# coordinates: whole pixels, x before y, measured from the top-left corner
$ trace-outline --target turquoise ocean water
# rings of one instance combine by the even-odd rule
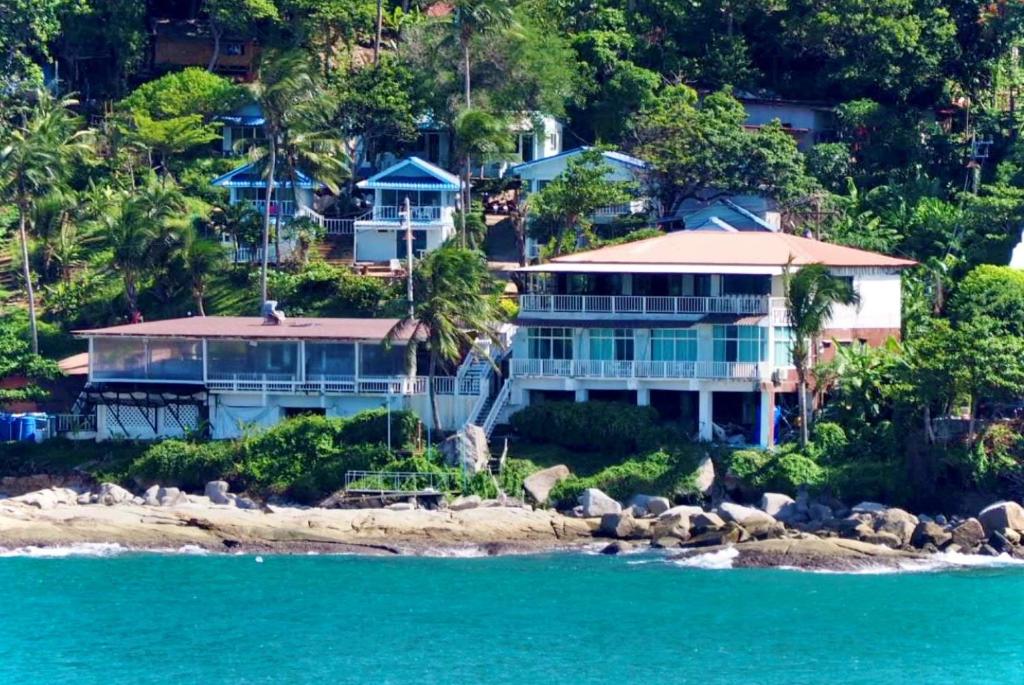
[[[873,575],[829,574],[776,570],[687,568],[652,556],[607,557],[569,554],[492,558],[374,558],[343,556],[209,556],[150,554],[60,558],[0,557],[0,683],[659,683],[861,683],[874,685],[932,683],[1024,683],[1024,567],[1010,567]]]

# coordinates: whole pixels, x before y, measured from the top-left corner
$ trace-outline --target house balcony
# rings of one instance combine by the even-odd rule
[[[760,316],[769,314],[769,297],[756,295],[735,295],[711,297],[685,296],[638,296],[527,294],[519,296],[520,314],[541,315],[597,315],[610,317],[616,315],[661,317],[676,316],[698,316],[712,314],[749,315]]]
[[[512,358],[511,363],[511,376],[522,378],[556,378],[624,380],[630,379],[653,380],[687,380],[692,379],[753,381],[761,378],[766,364],[755,362],[698,361],[632,361],[586,360],[517,359]]]
[[[594,211],[592,216],[596,220],[608,220],[624,216],[646,213],[648,206],[648,200],[643,198],[638,198],[630,201],[600,208]]]
[[[281,216],[283,218],[291,218],[295,215],[297,208],[296,203],[291,200],[285,200],[283,201],[272,201],[270,204],[271,217]],[[265,213],[266,204],[266,200],[243,200],[260,213],[261,215]]]
[[[406,395],[424,394],[427,390],[427,379],[423,377],[393,376],[311,375],[305,379],[299,379],[289,374],[227,373],[210,373],[205,383],[209,391],[223,393],[268,393],[342,395],[351,394]]]
[[[410,206],[411,222],[415,224],[423,224],[440,223],[446,220],[451,220],[453,208],[440,206]],[[404,207],[400,206],[381,205],[373,207],[369,215],[365,220],[371,222],[399,223],[403,220]]]

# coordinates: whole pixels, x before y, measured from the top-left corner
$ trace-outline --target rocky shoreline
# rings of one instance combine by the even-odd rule
[[[229,492],[226,482],[212,481],[201,496],[155,485],[138,496],[111,482],[92,487],[70,482],[0,498],[0,550],[65,547],[83,544],[113,544],[129,550],[175,550],[188,547],[218,553],[341,553],[391,555],[451,554],[490,555],[593,549],[609,554],[657,548],[668,559],[683,562],[701,555],[727,555],[731,567],[781,567],[814,570],[855,571],[871,568],[910,569],[938,553],[1024,559],[1024,508],[1014,502],[998,502],[967,519],[917,516],[903,510],[864,501],[848,510],[800,496],[795,500],[781,494],[766,493],[757,508],[724,501],[708,509],[691,505],[672,506],[666,498],[636,495],[625,506],[598,490],[586,490],[574,512],[561,513],[511,500],[482,500],[476,497],[459,498],[428,510],[410,502],[375,508],[335,508],[266,504]],[[15,483],[6,478],[0,487],[25,489],[46,482],[37,478]]]

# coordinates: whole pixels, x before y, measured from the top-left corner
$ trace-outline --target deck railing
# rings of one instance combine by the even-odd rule
[[[48,418],[50,436],[63,435],[72,435],[80,433],[93,433],[97,430],[96,413],[90,414],[62,414],[50,415]]]
[[[283,217],[292,217],[296,212],[296,202],[289,200],[271,201],[271,217],[279,215]],[[266,200],[244,200],[261,214],[265,212],[266,204]]]
[[[593,212],[593,216],[597,218],[617,217],[643,213],[647,208],[647,201],[643,199],[636,199],[623,203],[602,207]]]
[[[399,472],[354,470],[345,472],[345,491],[356,493],[377,493],[381,494],[411,492],[450,492],[458,489],[457,474],[449,472],[444,473],[422,472]]]
[[[686,296],[632,296],[544,294],[526,294],[520,296],[520,311],[526,313],[664,315],[692,315],[715,314],[764,315],[769,313],[769,297],[757,295],[734,295],[710,297]]]
[[[388,376],[351,376],[313,375],[303,380],[289,374],[208,373],[206,384],[209,390],[217,392],[265,392],[327,394],[422,394],[426,392],[427,382],[426,377]]]
[[[762,365],[756,362],[698,361],[636,361],[517,359],[511,359],[512,377],[615,379],[701,379],[752,380],[759,379]]]
[[[436,222],[441,220],[444,213],[445,207],[437,206],[410,206],[411,218],[412,223],[423,223]],[[401,206],[384,206],[375,206],[372,208],[371,217],[373,221],[400,221],[405,208]]]

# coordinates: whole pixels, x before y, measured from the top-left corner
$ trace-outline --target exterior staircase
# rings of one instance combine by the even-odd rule
[[[324,261],[333,266],[348,267],[354,263],[354,243],[352,235],[346,236],[327,236],[320,242],[316,246],[316,250]]]
[[[0,241],[0,291],[15,292],[18,288],[18,279],[12,254],[16,244],[14,240],[7,240],[5,241]]]

